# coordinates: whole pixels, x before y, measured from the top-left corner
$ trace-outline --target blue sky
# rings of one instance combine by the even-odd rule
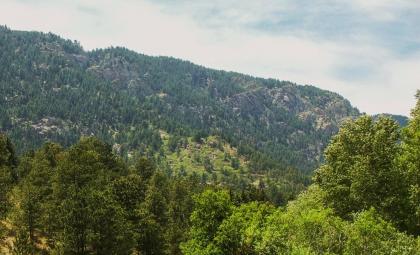
[[[150,55],[167,55],[189,60],[210,67],[241,72],[257,76],[275,78],[313,85],[340,93],[362,111],[369,113],[385,112],[408,115],[415,102],[414,97],[415,91],[420,88],[420,14],[420,0],[359,0],[345,1],[309,0],[214,0],[210,1],[196,0],[122,0],[118,1],[104,0],[61,0],[1,0],[0,23],[19,30],[36,30],[56,33],[67,38],[79,40],[85,49],[113,46],[123,46]]]

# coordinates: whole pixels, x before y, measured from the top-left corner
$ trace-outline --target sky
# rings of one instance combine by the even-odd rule
[[[0,23],[14,30],[32,30],[55,33],[65,38],[79,41],[86,50],[115,46],[122,46],[149,55],[172,56],[213,68],[239,72],[261,77],[292,81],[301,84],[309,84],[341,94],[361,111],[371,114],[384,112],[408,116],[415,103],[414,95],[420,87],[420,0],[262,0],[67,0],[0,0]]]

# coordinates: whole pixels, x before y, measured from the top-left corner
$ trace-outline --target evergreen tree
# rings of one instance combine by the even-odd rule
[[[97,220],[94,215],[112,213],[112,217],[122,217],[118,208],[110,207],[104,202],[98,207],[92,207],[92,196],[97,196],[97,191],[103,191],[111,181],[115,179],[118,175],[124,172],[124,168],[120,161],[112,152],[109,146],[94,138],[84,138],[77,144],[73,146],[63,154],[62,160],[58,163],[57,170],[57,184],[55,189],[54,198],[57,204],[57,219],[59,223],[63,228],[59,230],[58,239],[62,244],[66,253],[79,254],[87,254],[91,248],[94,240],[97,253],[103,253],[104,247],[109,247],[109,244],[103,243],[109,241],[112,245],[112,240],[103,240],[102,235],[112,235],[100,231],[110,231],[110,229],[103,229],[93,223]],[[109,218],[109,224],[114,224],[112,218]],[[98,204],[102,201],[98,198]],[[121,221],[118,218],[114,221]],[[124,242],[119,243],[124,246]],[[119,249],[116,245],[115,249]]]
[[[135,173],[137,174],[146,182],[152,177],[155,172],[155,166],[153,162],[147,158],[145,157],[140,157],[137,161],[135,165]]]
[[[9,138],[5,134],[0,133],[0,221],[4,219],[11,206],[9,198],[10,192],[16,179],[14,174],[17,163],[16,154],[15,156],[14,148]],[[0,224],[0,236],[2,236],[4,231],[3,224],[1,221]]]

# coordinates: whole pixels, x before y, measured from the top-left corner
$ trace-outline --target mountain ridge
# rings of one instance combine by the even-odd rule
[[[332,135],[338,131],[339,124],[346,118],[354,118],[361,113],[339,94],[307,85],[302,86],[291,82],[259,78],[234,72],[215,70],[170,57],[150,57],[121,47],[84,51],[80,44],[49,33],[14,31],[2,26],[0,33],[2,68],[1,85],[4,89],[0,101],[2,108],[1,129],[9,134],[12,138],[25,137],[23,144],[16,146],[25,150],[38,147],[43,141],[49,140],[68,145],[74,143],[80,135],[95,135],[109,143],[120,146],[122,155],[134,151],[142,153],[158,152],[163,144],[157,131],[162,130],[171,134],[185,137],[199,135],[203,136],[214,135],[220,136],[253,162],[257,172],[273,168],[291,166],[307,171],[314,169],[321,159],[323,149]]]

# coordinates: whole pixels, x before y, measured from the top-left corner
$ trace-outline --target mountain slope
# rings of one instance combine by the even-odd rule
[[[248,159],[251,171],[260,172],[275,168],[290,166],[306,171],[312,170],[319,162],[323,149],[332,135],[337,132],[339,124],[343,119],[359,115],[358,110],[352,107],[349,102],[339,95],[310,86],[300,86],[289,82],[257,78],[237,73],[213,70],[173,58],[145,56],[123,48],[102,49],[89,52],[84,51],[77,42],[67,41],[53,34],[13,31],[1,26],[0,31],[0,128],[8,133],[21,150],[36,148],[46,140],[56,141],[64,145],[72,144],[82,135],[95,135],[112,144],[123,156],[135,153],[157,153],[162,150],[163,142],[159,133],[163,131],[175,136],[204,138],[211,135],[220,137]]]

